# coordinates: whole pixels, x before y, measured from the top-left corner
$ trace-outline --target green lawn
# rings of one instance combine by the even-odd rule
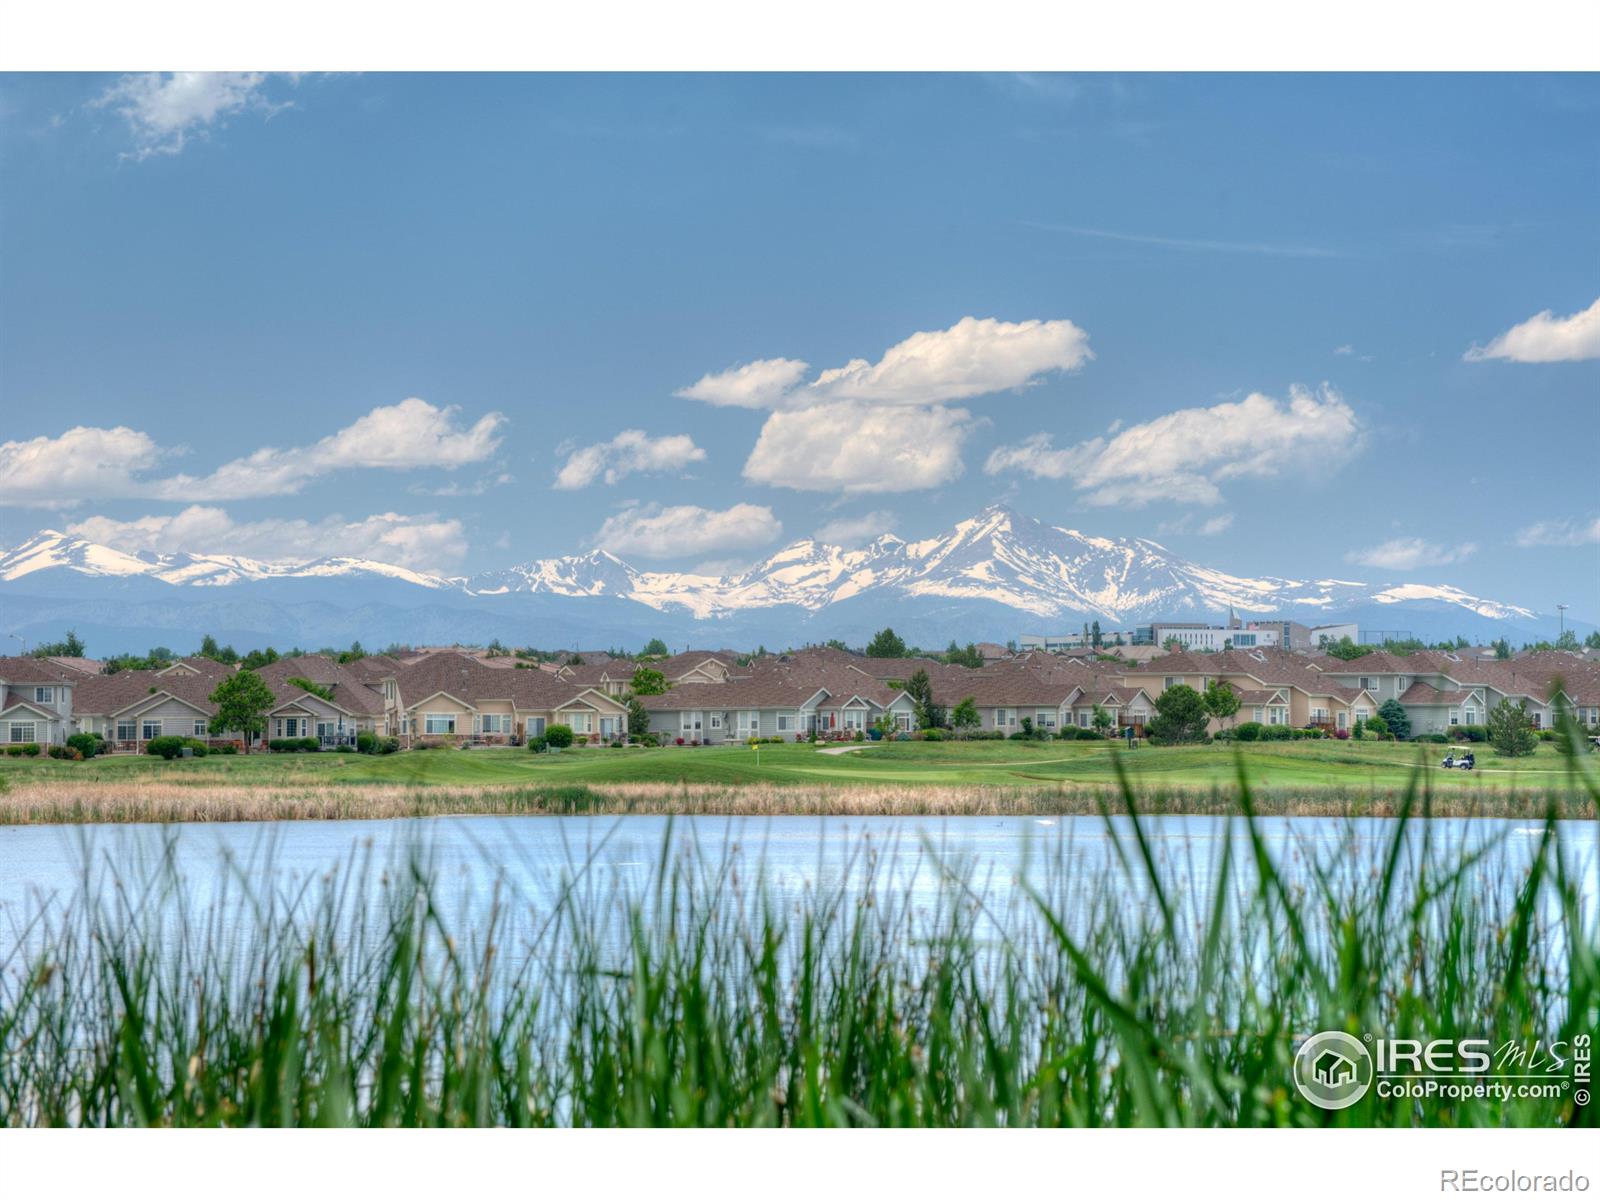
[[[1113,782],[1113,754],[1119,754],[1135,784],[1149,790],[1229,785],[1236,779],[1235,750],[1232,746],[1143,747],[1127,753],[1107,742],[931,742],[874,743],[837,755],[795,744],[723,747],[640,749],[584,749],[537,756],[519,748],[416,751],[381,757],[339,754],[220,756],[169,762],[149,757],[119,756],[78,763],[0,757],[0,781],[157,779],[208,784],[295,785],[325,780],[342,784],[393,783],[422,785],[575,784],[618,782],[684,782],[693,784],[982,785],[1023,786]],[[1423,763],[1435,788],[1481,788],[1559,791],[1569,787],[1569,761],[1544,743],[1530,759],[1501,759],[1488,747],[1479,747],[1478,770],[1471,773],[1439,769],[1444,747],[1370,742],[1303,741],[1239,746],[1251,786],[1276,789],[1401,788]]]

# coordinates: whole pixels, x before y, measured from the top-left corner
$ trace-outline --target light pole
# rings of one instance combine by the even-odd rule
[[[20,642],[22,647],[22,656],[26,658],[27,652],[27,640],[20,635],[14,633],[8,636]]]
[[[1560,626],[1560,640],[1564,640],[1564,614],[1569,606],[1564,603],[1557,603]]]

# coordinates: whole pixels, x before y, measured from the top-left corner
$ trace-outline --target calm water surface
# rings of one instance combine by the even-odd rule
[[[386,821],[0,828],[0,963],[35,949],[39,913],[60,908],[85,889],[129,904],[168,905],[181,893],[191,912],[245,895],[300,903],[338,880],[353,910],[378,907],[385,880],[422,858],[436,881],[437,906],[452,928],[468,931],[485,923],[495,904],[536,916],[569,888],[593,909],[651,908],[653,881],[663,860],[698,876],[710,891],[755,895],[796,909],[809,895],[860,897],[877,889],[915,913],[934,914],[955,895],[982,907],[997,925],[1037,918],[1030,888],[1070,919],[1107,903],[1127,908],[1151,903],[1143,868],[1123,869],[1120,857],[1137,855],[1130,822],[1093,817],[845,818],[787,817],[748,819],[606,817],[468,817]],[[1512,899],[1543,832],[1535,821],[1440,819],[1410,824],[1405,859],[1409,872],[1421,861],[1456,864],[1468,852],[1482,854],[1469,872],[1469,887],[1498,904]],[[1378,871],[1397,827],[1386,819],[1274,818],[1259,823],[1267,848],[1292,886],[1315,887],[1314,869],[1358,881]],[[1147,817],[1144,828],[1169,894],[1203,912],[1223,843],[1233,836],[1237,866],[1249,860],[1243,823],[1214,817]],[[1563,852],[1590,922],[1600,908],[1600,840],[1595,822],[1562,822]]]

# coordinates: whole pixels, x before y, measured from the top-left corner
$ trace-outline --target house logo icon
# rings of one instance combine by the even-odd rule
[[[1373,1064],[1366,1046],[1356,1037],[1340,1031],[1324,1031],[1307,1038],[1297,1051],[1293,1065],[1293,1081],[1303,1097],[1319,1107],[1330,1110],[1343,1109],[1359,1101],[1370,1088],[1373,1078]]]

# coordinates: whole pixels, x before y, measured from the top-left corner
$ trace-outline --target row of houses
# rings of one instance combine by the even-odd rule
[[[1454,726],[1482,724],[1501,698],[1525,705],[1535,725],[1548,728],[1562,699],[1586,725],[1600,725],[1600,663],[1556,651],[1502,663],[1431,651],[1400,657],[1378,652],[1352,661],[1267,649],[1165,654],[1145,661],[1111,663],[1032,652],[972,669],[928,659],[878,659],[815,647],[795,653],[744,660],[726,651],[692,651],[649,663],[670,685],[665,693],[640,697],[652,732],[665,741],[695,744],[741,741],[753,737],[848,737],[881,725],[907,732],[917,725],[917,708],[905,686],[915,671],[926,671],[935,701],[949,709],[970,698],[984,730],[1090,728],[1102,709],[1114,727],[1142,733],[1164,691],[1181,683],[1202,692],[1215,681],[1226,682],[1241,701],[1233,721],[1340,730],[1364,721],[1390,698],[1404,706],[1415,733],[1447,733]],[[353,744],[361,731],[398,738],[409,747],[429,740],[504,742],[536,736],[558,723],[586,740],[608,741],[627,736],[629,687],[638,664],[626,659],[516,667],[451,649],[403,659],[376,654],[346,664],[318,654],[282,659],[257,671],[274,696],[260,741],[313,738],[326,749]],[[96,674],[88,667],[39,658],[0,658],[0,744],[59,743],[75,732],[100,733],[115,751],[138,752],[153,738],[175,734],[217,742],[241,739],[215,727],[211,694],[234,668],[203,658],[186,658],[161,669]]]

